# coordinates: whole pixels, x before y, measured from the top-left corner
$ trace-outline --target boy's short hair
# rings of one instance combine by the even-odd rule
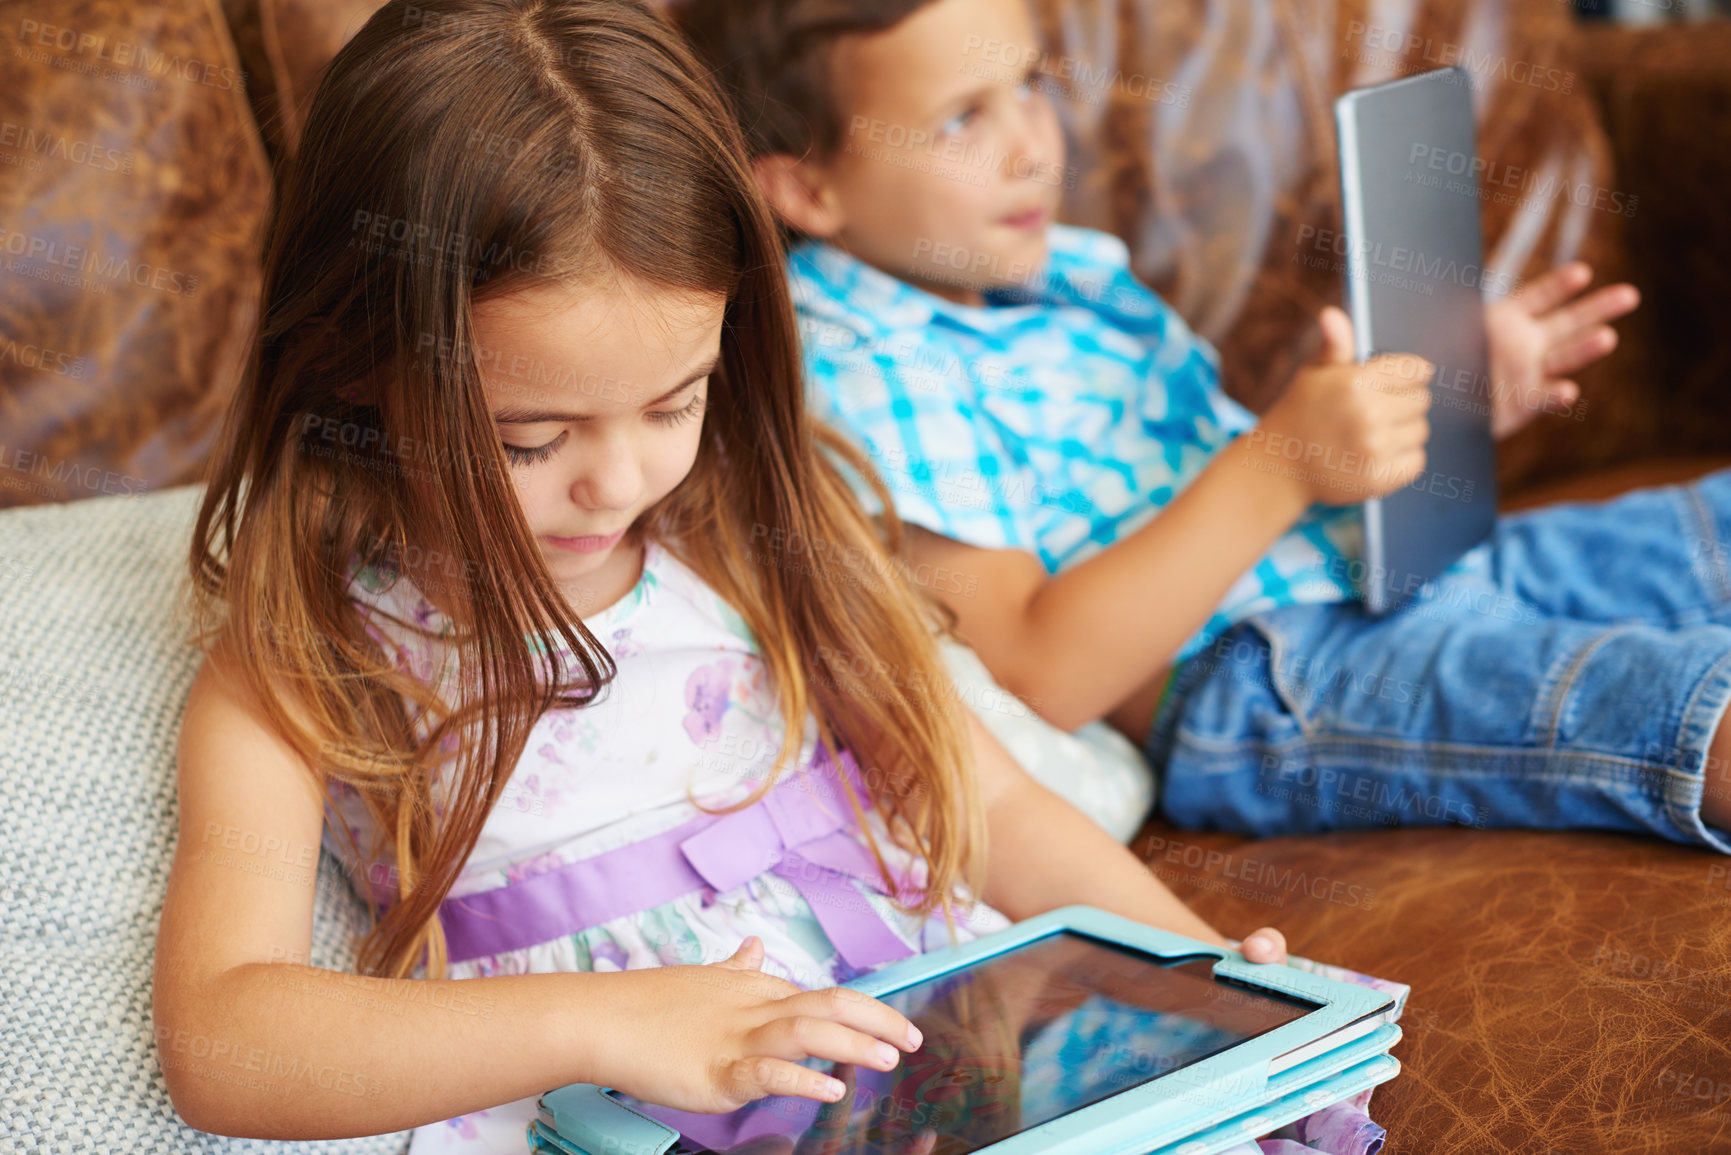
[[[751,158],[777,153],[822,160],[831,157],[841,144],[844,127],[833,80],[835,48],[842,37],[887,31],[932,0],[673,0],[667,12],[720,82],[746,138]]]

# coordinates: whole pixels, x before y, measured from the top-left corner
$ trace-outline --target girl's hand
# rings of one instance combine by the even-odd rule
[[[1287,959],[1287,950],[1285,941],[1281,932],[1271,927],[1262,927],[1255,931],[1244,940],[1239,949],[1247,961],[1258,963],[1285,963]]]
[[[1287,959],[1286,943],[1281,932],[1271,927],[1263,927],[1254,931],[1235,947],[1232,941],[1215,931],[1190,936],[1227,950],[1237,950],[1247,961],[1255,963],[1285,963]],[[1187,933],[1180,930],[1175,933]]]
[[[1579,396],[1579,386],[1565,376],[1608,354],[1618,344],[1617,332],[1605,323],[1631,311],[1639,304],[1639,291],[1625,283],[1604,287],[1581,299],[1573,299],[1592,281],[1592,268],[1577,260],[1554,269],[1528,283],[1520,291],[1487,307],[1485,316],[1491,377],[1492,435],[1502,438],[1527,425],[1540,411],[1566,412]]]
[[[837,1081],[796,1061],[812,1057],[888,1070],[901,1061],[899,1051],[914,1051],[920,1041],[911,1021],[888,1005],[851,988],[835,987],[807,991],[761,970],[762,940],[749,935],[732,957],[710,965],[678,965],[620,972],[621,981],[631,984],[618,1031],[605,1052],[602,1083],[645,1101],[690,1112],[726,1113],[767,1095],[788,1095],[832,1103]]]

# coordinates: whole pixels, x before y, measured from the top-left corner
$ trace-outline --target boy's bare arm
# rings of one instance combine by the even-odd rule
[[[1253,432],[1235,439],[1147,525],[1084,561],[1050,576],[1036,557],[1023,551],[980,549],[913,527],[906,536],[907,558],[916,566],[942,567],[976,580],[945,583],[933,591],[957,614],[957,630],[1002,685],[1055,725],[1068,731],[1109,714],[1147,686],[1210,615],[1233,582],[1253,566],[1313,501],[1344,503],[1395,490],[1423,468],[1431,365],[1405,354],[1352,364],[1350,323],[1338,309],[1324,310],[1325,361],[1301,371]]]
[[[1051,577],[1036,556],[1020,550],[981,549],[911,526],[905,540],[909,561],[967,575],[973,596],[950,594],[944,599],[957,614],[957,631],[1004,686],[1056,726],[1069,731],[1104,716],[1164,669],[1185,640],[1205,622],[1226,591],[1302,513],[1310,501],[1295,483],[1277,473],[1261,472],[1249,446],[1235,441],[1153,520],[1120,542]]]

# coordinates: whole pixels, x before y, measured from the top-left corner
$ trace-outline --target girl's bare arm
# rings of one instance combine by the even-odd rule
[[[1067,904],[1085,904],[1225,948],[1227,939],[1179,899],[1137,856],[1074,806],[1030,777],[970,711],[966,708],[988,824],[988,857],[985,887],[980,897],[1016,922]],[[1284,962],[1285,942],[1279,931],[1264,927],[1255,934],[1263,943],[1246,934],[1243,953],[1251,962]]]
[[[809,1056],[874,1065],[878,1039],[912,1049],[906,1017],[876,999],[833,988],[808,992],[755,968],[760,946],[707,966],[675,966],[607,973],[564,973],[438,981],[363,977],[307,966],[323,808],[309,768],[242,704],[212,658],[195,680],[183,719],[179,755],[179,840],[159,929],[152,1002],[158,1053],[175,1109],[196,1129],[267,1139],[348,1137],[407,1129],[529,1096],[572,1082],[597,1082],[688,1110],[725,1111],[772,1092],[821,1099],[825,1076],[795,1063]]]
[[[321,800],[306,764],[247,711],[212,659],[201,669],[186,706],[179,748],[179,840],[160,924],[155,967],[153,1010],[158,1051],[175,1107],[188,1123],[203,1130],[260,1138],[323,1138],[379,1133],[433,1122],[584,1079],[611,975],[558,974],[461,981],[388,980],[345,974],[307,966],[322,817]]]

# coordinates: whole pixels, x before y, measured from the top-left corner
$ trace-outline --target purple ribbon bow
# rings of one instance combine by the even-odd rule
[[[536,945],[645,910],[706,887],[717,893],[731,890],[768,870],[793,883],[840,954],[854,969],[865,969],[915,953],[847,880],[856,877],[881,894],[889,894],[870,852],[856,837],[857,825],[845,799],[835,761],[821,745],[806,775],[790,772],[756,804],[728,815],[703,814],[672,830],[492,890],[445,899],[439,910],[450,962],[459,962]],[[843,751],[839,761],[863,801],[866,795],[850,753]],[[896,877],[897,894],[908,900],[910,876]]]

